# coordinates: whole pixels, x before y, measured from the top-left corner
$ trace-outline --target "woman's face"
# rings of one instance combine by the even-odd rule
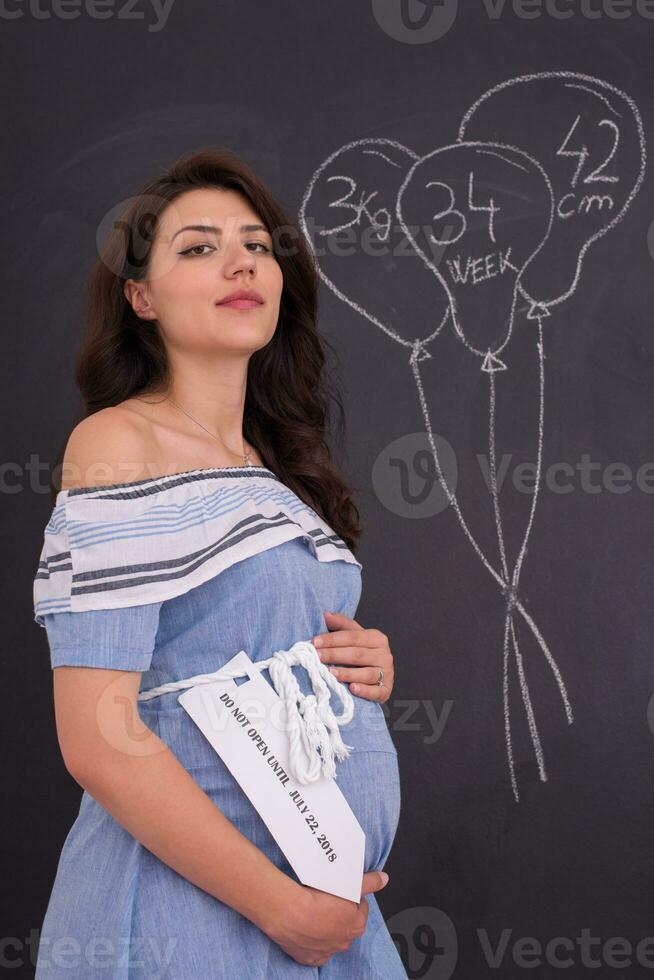
[[[234,191],[220,188],[190,190],[178,197],[161,213],[151,253],[147,281],[127,280],[125,293],[140,317],[157,320],[167,346],[188,352],[205,353],[251,353],[267,344],[273,336],[277,325],[283,281],[282,271],[272,250],[272,237],[245,197]],[[256,291],[262,302],[239,306],[220,305],[228,295],[240,289]]]

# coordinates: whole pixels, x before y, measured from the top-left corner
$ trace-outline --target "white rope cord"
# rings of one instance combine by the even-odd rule
[[[342,741],[339,727],[348,723],[353,718],[354,702],[348,688],[339,682],[322,662],[314,645],[309,641],[297,641],[290,649],[276,651],[269,659],[253,662],[253,667],[259,671],[268,668],[273,685],[285,705],[290,744],[289,755],[289,770],[296,781],[304,784],[316,781],[323,775],[336,778],[335,758],[341,760],[348,758],[352,747]],[[215,681],[247,676],[247,670],[240,667],[223,668],[211,673],[198,675],[142,691],[138,695],[139,702],[149,700],[160,695]],[[292,671],[294,665],[303,666],[310,677],[314,694],[304,695]],[[330,688],[340,699],[344,709],[340,715],[335,715],[330,706]]]

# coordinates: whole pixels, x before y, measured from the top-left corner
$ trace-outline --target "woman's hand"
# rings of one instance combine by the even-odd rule
[[[386,635],[377,629],[365,629],[355,621],[340,613],[327,612],[323,613],[330,632],[317,635],[312,641],[318,652],[323,663],[341,665],[357,665],[329,667],[339,681],[348,682],[351,693],[374,701],[385,702],[390,696],[394,681],[393,658]]]
[[[374,871],[364,873],[362,881],[361,901],[357,903],[308,886],[298,885],[298,890],[292,901],[285,900],[279,903],[279,914],[274,916],[279,922],[264,929],[267,935],[291,957],[302,965],[320,966],[325,965],[334,953],[346,951],[355,939],[359,938],[365,931],[369,909],[364,894],[380,891],[389,882],[386,872]]]

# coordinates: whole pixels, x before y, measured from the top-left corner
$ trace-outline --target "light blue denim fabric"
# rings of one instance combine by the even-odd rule
[[[246,918],[185,879],[145,848],[84,790],[79,813],[64,843],[40,938],[36,979],[187,980],[277,980],[294,978],[334,980],[405,980],[407,976],[373,894],[367,895],[369,914],[366,932],[345,952],[333,955],[323,968],[299,965]],[[361,572],[357,565],[342,561],[318,562],[303,538],[296,538],[235,564],[202,585],[167,601],[122,609],[50,614],[45,618],[52,665],[73,664],[143,671],[141,690],[200,673],[214,671],[243,648],[254,661],[327,630],[322,610],[338,611],[355,618],[361,591]],[[400,813],[400,786],[396,752],[380,704],[355,696],[354,719],[340,731],[354,752],[337,766],[337,783],[366,833],[365,870],[382,869],[392,845]],[[298,880],[257,811],[177,699],[179,691],[138,704],[142,721],[157,733],[225,815],[286,874]],[[303,693],[312,690],[305,671],[293,668]],[[338,714],[342,705],[332,696],[332,706]]]

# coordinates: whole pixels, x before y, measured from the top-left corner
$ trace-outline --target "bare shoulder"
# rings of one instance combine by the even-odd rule
[[[69,437],[63,459],[61,489],[98,486],[135,481],[149,476],[152,463],[153,449],[150,428],[146,419],[121,404],[100,410],[84,419],[76,425]]]

